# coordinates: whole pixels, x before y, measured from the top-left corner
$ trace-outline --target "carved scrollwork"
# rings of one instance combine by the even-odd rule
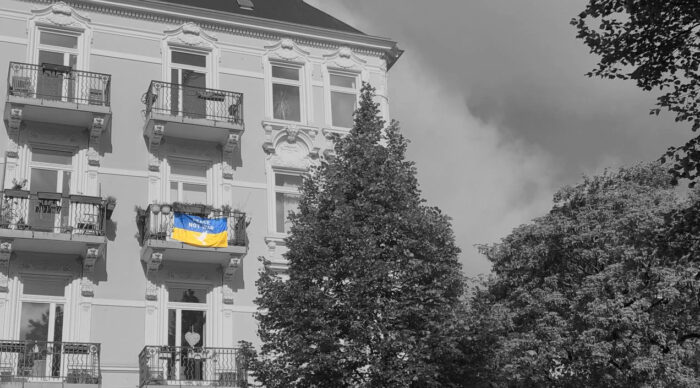
[[[356,55],[350,47],[344,46],[339,48],[334,52],[328,55],[324,55],[327,65],[344,69],[349,69],[357,71],[363,70],[367,62],[367,61]]]
[[[265,48],[268,52],[268,58],[273,59],[286,61],[305,62],[310,53],[300,48],[292,38],[283,38],[275,44],[270,46],[266,46]]]
[[[35,23],[47,25],[53,25],[61,27],[67,27],[85,29],[86,25],[90,22],[89,18],[75,11],[74,9],[64,2],[57,2],[45,8],[31,11],[35,16]]]
[[[166,42],[171,45],[181,45],[189,47],[211,51],[216,48],[217,37],[216,37],[205,32],[201,27],[194,23],[188,22],[173,30],[169,30],[165,31],[166,37]]]

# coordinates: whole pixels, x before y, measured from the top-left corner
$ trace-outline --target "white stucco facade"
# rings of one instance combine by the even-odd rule
[[[382,38],[260,18],[195,10],[171,4],[155,7],[153,2],[85,0],[63,2],[4,0],[0,4],[0,106],[4,107],[4,130],[0,131],[0,176],[8,203],[28,202],[19,215],[8,209],[0,226],[0,342],[24,339],[30,308],[45,308],[49,321],[62,314],[61,324],[48,324],[55,341],[99,344],[102,387],[134,387],[144,383],[138,359],[145,346],[186,345],[174,331],[199,319],[199,347],[234,348],[240,339],[257,343],[255,314],[256,282],[263,255],[275,268],[284,271],[284,221],[278,217],[294,205],[294,179],[331,153],[330,134],[348,130],[334,124],[334,99],[368,81],[374,86],[387,119],[387,70],[396,58],[396,43]],[[214,209],[234,209],[243,221],[235,226],[243,239],[226,248],[199,248],[181,244],[153,228],[165,215],[148,206],[197,201]],[[116,198],[116,207],[104,227],[89,225],[99,218],[92,209],[102,209],[106,197]],[[4,355],[0,343],[0,376],[18,374],[15,350]],[[189,83],[199,90],[194,96],[168,85]],[[63,92],[64,98],[40,96],[39,89]],[[23,64],[35,65],[38,76],[28,75]],[[64,63],[62,67],[43,65],[47,58]],[[76,71],[96,73],[82,82]],[[178,298],[187,293],[197,296],[196,303]],[[188,104],[201,113],[182,113]],[[29,225],[34,218],[49,230]],[[88,209],[76,217],[74,208]],[[221,380],[219,374],[201,380]]]

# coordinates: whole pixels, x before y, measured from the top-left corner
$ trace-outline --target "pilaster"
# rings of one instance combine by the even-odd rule
[[[240,143],[240,135],[236,134],[229,134],[226,142],[223,147],[223,153],[222,174],[224,179],[233,179],[233,169],[232,164],[233,154],[235,150],[239,147]]]
[[[19,152],[19,134],[23,121],[23,106],[21,105],[12,104],[10,107],[10,113],[8,121],[8,127],[9,143],[7,148],[6,155],[8,158],[17,159]]]
[[[92,279],[96,262],[102,255],[102,251],[98,245],[89,245],[86,250],[86,253],[83,262],[81,284],[81,295],[84,297],[94,297],[94,289],[95,285]]]
[[[7,293],[9,290],[9,267],[10,259],[12,251],[13,240],[2,240],[0,243],[0,293]]]
[[[88,165],[92,167],[100,165],[100,160],[99,151],[101,140],[102,135],[105,129],[105,125],[106,121],[105,116],[100,114],[94,114],[93,117],[92,124],[89,130],[90,136],[89,140],[88,161]]]
[[[237,256],[232,255],[229,260],[227,264],[223,266],[223,285],[222,289],[223,293],[223,303],[229,305],[234,303],[234,296],[233,291],[231,287],[231,283],[233,282],[233,278],[240,267],[242,262],[242,258]]]
[[[146,300],[152,301],[156,301],[158,298],[158,287],[154,278],[159,270],[163,260],[163,250],[153,250],[150,255],[147,259],[146,264],[146,271],[147,269],[146,278],[147,282],[145,296]]]
[[[162,139],[165,133],[165,125],[163,122],[157,121],[154,123],[152,135],[151,134],[149,141],[149,170],[155,172],[160,171],[160,147]]]

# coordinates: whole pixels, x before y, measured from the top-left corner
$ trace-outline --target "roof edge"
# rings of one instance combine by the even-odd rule
[[[153,0],[63,0],[71,5],[94,11],[117,10],[122,15],[128,12],[160,15],[166,22],[175,20],[190,21],[197,21],[215,26],[227,27],[233,29],[256,31],[265,35],[277,37],[289,36],[299,38],[307,44],[324,46],[323,43],[341,46],[345,45],[352,46],[375,52],[386,60],[388,69],[393,65],[403,51],[398,49],[395,41],[383,37],[337,30],[233,13],[226,13],[226,18],[221,18],[221,12],[190,6]],[[39,3],[53,3],[53,0],[24,0]]]

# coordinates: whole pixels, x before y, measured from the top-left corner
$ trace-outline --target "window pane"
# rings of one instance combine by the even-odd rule
[[[181,52],[176,51],[172,51],[171,55],[171,59],[173,63],[183,64],[193,66],[202,67],[206,67],[206,56],[199,55]]]
[[[334,74],[330,74],[330,85],[335,86],[356,89],[356,77],[352,76],[347,76]]]
[[[303,178],[299,175],[293,175],[276,173],[275,176],[275,186],[282,187],[293,187],[297,188],[301,186]]]
[[[68,166],[72,166],[72,158],[73,154],[69,152],[51,150],[36,148],[32,148],[32,161],[37,162],[54,164],[58,164]]]
[[[23,302],[22,304],[20,324],[20,340],[26,340],[47,341],[49,329],[50,305],[49,303],[43,303]]]
[[[353,113],[355,109],[356,99],[356,95],[338,92],[331,92],[331,96],[332,122],[333,126],[349,128],[353,126]]]
[[[77,48],[78,38],[77,36],[72,36],[68,35],[51,33],[47,32],[41,32],[40,37],[40,44],[56,46],[68,48]]]
[[[201,165],[174,162],[170,161],[171,169],[171,174],[199,177],[206,178],[206,167]]]
[[[63,279],[52,277],[23,277],[22,281],[23,283],[23,295],[56,296],[61,297],[65,295],[65,288],[67,284],[65,280]]]
[[[178,182],[171,182],[170,185],[170,200],[174,202],[179,201],[178,184]]]
[[[287,218],[290,211],[294,211],[298,208],[299,200],[299,195],[280,193],[276,193],[276,231],[280,233],[288,233],[291,225]]]
[[[62,340],[63,321],[64,313],[63,305],[59,304],[55,306],[54,329],[54,336],[53,341],[57,342],[61,342]]]
[[[201,289],[182,287],[169,287],[168,290],[169,298],[168,296],[170,302],[200,303],[206,303],[207,289]]]
[[[293,80],[299,80],[299,68],[293,68],[277,66],[272,66],[272,77]]]
[[[277,119],[295,121],[300,121],[300,102],[299,87],[279,84],[273,84],[273,100],[274,118]]]
[[[182,193],[183,195],[182,202],[189,203],[203,204],[207,203],[207,196],[206,185],[201,185],[184,183],[182,184],[183,188]]]
[[[41,169],[37,168],[31,168],[31,175],[30,190],[33,192],[57,192],[58,178],[58,171],[54,170]]]

